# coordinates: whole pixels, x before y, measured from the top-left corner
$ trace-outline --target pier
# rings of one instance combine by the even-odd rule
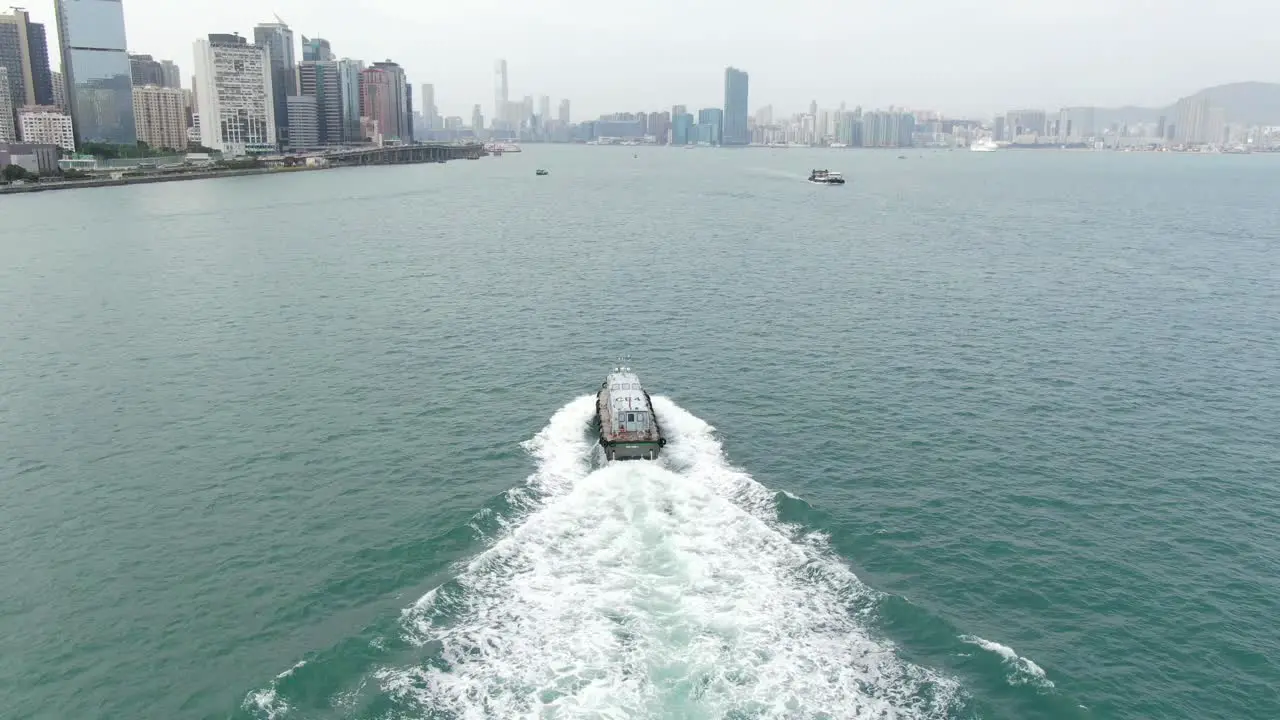
[[[326,153],[323,156],[331,167],[425,163],[430,162],[443,162],[460,159],[476,159],[487,153],[480,143],[459,144],[435,143],[409,145],[359,148]]]

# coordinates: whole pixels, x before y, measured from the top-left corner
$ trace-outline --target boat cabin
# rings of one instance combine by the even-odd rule
[[[608,406],[610,411],[604,431],[609,434],[634,433],[648,435],[654,426],[649,402],[636,375],[628,372],[619,372],[608,375],[604,384],[604,389],[609,399]]]

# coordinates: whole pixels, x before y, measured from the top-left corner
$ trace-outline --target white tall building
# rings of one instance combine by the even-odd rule
[[[14,142],[16,138],[13,116],[13,104],[7,68],[0,66],[0,143]]]
[[[54,144],[67,151],[74,151],[76,147],[74,131],[71,117],[52,106],[26,106],[19,110],[18,121],[23,142],[38,144]]]
[[[508,111],[509,94],[507,70],[507,64],[505,59],[498,59],[495,65],[495,100],[494,113],[492,122],[496,124],[506,120]]]
[[[230,156],[238,156],[253,152],[273,152],[276,148],[277,140],[271,65],[266,48],[251,44],[238,35],[212,34],[194,43],[196,99],[201,118],[201,144]]]
[[[151,148],[168,148],[183,152],[187,146],[186,121],[186,101],[184,91],[178,88],[162,87],[154,85],[133,88],[133,101],[137,139],[148,144]]]
[[[433,130],[440,128],[439,116],[434,97],[434,85],[424,83],[421,87],[421,96],[420,100],[421,110],[426,130]]]

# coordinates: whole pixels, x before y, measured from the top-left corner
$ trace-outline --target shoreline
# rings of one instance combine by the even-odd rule
[[[88,188],[148,184],[216,178],[325,170],[331,168],[323,167],[299,167],[278,167],[231,169],[198,172],[162,174],[114,179],[106,178],[60,181],[11,185],[0,187],[0,195],[31,193]]]

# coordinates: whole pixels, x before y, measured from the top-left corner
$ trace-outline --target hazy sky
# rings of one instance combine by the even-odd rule
[[[455,0],[451,1],[367,0],[123,0],[130,49],[177,62],[189,84],[194,39],[214,31],[251,35],[253,26],[278,14],[300,35],[325,37],[339,57],[398,61],[414,85],[433,82],[441,114],[468,117],[474,102],[492,116],[494,59],[507,58],[511,96],[570,97],[575,121],[605,112],[667,109],[678,102],[693,108],[723,104],[723,67],[733,65],[750,72],[750,108],[772,103],[776,112],[801,111],[815,98],[820,107],[852,106],[934,109],[953,115],[982,114],[1025,106],[1055,109],[1064,105],[1164,105],[1208,85],[1247,80],[1280,81],[1276,28],[1280,26],[1280,0],[1069,0],[800,0],[792,2],[737,0]],[[56,33],[51,0],[31,0],[25,7]]]

